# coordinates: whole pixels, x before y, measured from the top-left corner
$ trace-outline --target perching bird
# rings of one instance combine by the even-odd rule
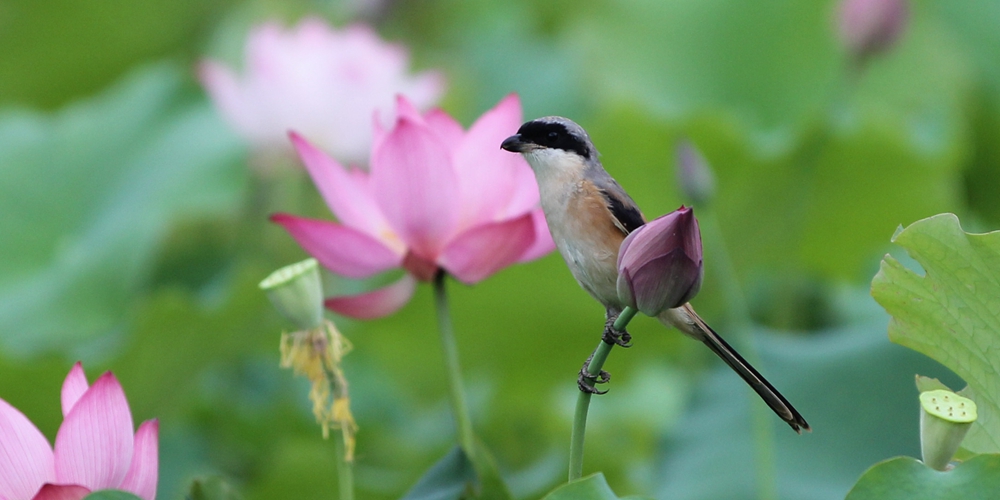
[[[612,323],[624,307],[617,290],[619,247],[627,235],[645,223],[644,217],[635,203],[619,184],[605,171],[598,158],[598,153],[585,130],[574,122],[562,117],[544,117],[524,123],[515,134],[502,142],[501,149],[522,154],[533,170],[539,187],[542,209],[557,247],[580,286],[605,307],[608,320],[605,339],[624,345],[628,342],[627,332],[613,332]],[[658,316],[659,320],[704,343],[744,379],[774,412],[796,431],[811,430],[807,422],[777,390],[698,316],[689,302],[679,307],[666,310]],[[581,385],[581,390],[597,391],[591,386]]]

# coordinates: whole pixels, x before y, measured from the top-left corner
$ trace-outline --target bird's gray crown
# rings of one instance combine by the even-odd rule
[[[560,149],[569,152],[573,152],[586,159],[592,159],[596,157],[597,153],[586,131],[572,120],[557,116],[548,116],[526,122],[517,131],[522,141],[548,148]]]

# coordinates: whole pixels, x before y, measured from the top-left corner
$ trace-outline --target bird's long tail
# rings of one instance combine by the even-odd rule
[[[812,430],[807,422],[789,402],[749,363],[729,345],[711,328],[703,321],[688,303],[678,308],[665,311],[657,318],[663,323],[678,328],[682,332],[703,342],[749,384],[772,410],[798,433]]]

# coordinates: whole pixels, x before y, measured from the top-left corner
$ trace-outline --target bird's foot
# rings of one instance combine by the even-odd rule
[[[607,319],[602,339],[603,341],[612,345],[617,345],[626,348],[631,347],[631,336],[626,330],[619,331],[615,329],[614,324],[618,316],[616,315]]]
[[[595,376],[590,375],[588,368],[593,357],[592,355],[584,363],[579,373],[578,380],[578,386],[581,391],[587,393],[600,395],[605,394],[607,390],[602,391],[595,388],[596,384],[603,384],[609,382],[610,378],[610,373],[602,369],[599,374]]]

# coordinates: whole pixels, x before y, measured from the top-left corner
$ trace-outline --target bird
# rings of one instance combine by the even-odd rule
[[[605,341],[628,347],[630,338],[627,332],[617,332],[613,326],[614,321],[625,307],[617,292],[619,247],[626,236],[645,224],[646,220],[636,203],[605,169],[599,159],[599,153],[585,130],[570,119],[557,116],[548,116],[526,122],[500,145],[503,150],[521,154],[533,171],[539,188],[541,208],[556,246],[579,285],[605,307],[606,313]],[[782,420],[798,433],[811,430],[808,423],[783,395],[699,316],[689,302],[659,314],[658,319],[666,325],[674,327],[684,334],[702,342],[736,372]],[[591,376],[581,371],[580,389],[588,392],[603,393],[584,381]],[[593,383],[605,383],[609,377],[604,371]]]

